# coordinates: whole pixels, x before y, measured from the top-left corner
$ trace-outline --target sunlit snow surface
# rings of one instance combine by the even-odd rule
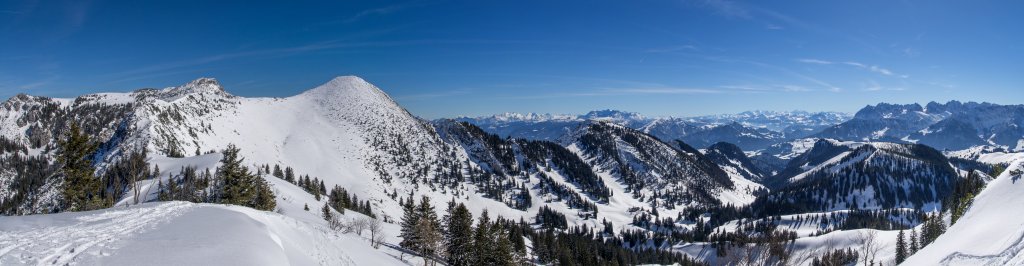
[[[1024,159],[1019,159],[1012,162],[1010,167],[989,184],[975,199],[972,205],[961,218],[934,242],[909,258],[905,265],[1024,265],[1024,192],[1024,181],[1018,176],[1012,176],[1014,170],[1023,170]]]
[[[374,250],[366,239],[350,234],[341,234],[331,231],[322,223],[303,221],[274,213],[233,206],[179,202],[164,202],[113,208],[99,211],[14,217],[0,217],[0,265],[63,265],[67,264],[88,265],[391,265],[404,263],[391,255],[398,251]]]

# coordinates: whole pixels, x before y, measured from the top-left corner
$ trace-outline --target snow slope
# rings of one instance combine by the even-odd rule
[[[381,265],[418,264],[410,255],[402,261],[402,253],[385,245],[378,249],[371,248],[366,235],[344,234],[330,230],[320,214],[326,198],[319,201],[299,187],[280,179],[267,176],[267,180],[277,198],[277,212],[268,212],[230,205],[163,202],[132,205],[130,196],[113,207],[105,210],[24,216],[0,216],[0,265],[65,264],[94,265]],[[214,153],[182,158],[154,157],[150,162],[166,170],[161,178],[166,184],[168,176],[177,174],[183,166],[195,166],[201,171],[218,167],[221,154]],[[155,200],[157,192],[155,186],[158,179],[139,181],[144,199]],[[384,223],[385,243],[398,243],[398,225]],[[344,221],[366,217],[358,213],[349,211],[344,214],[333,212]],[[311,211],[303,210],[308,205]]]
[[[1024,264],[1024,206],[1024,184],[1019,174],[1013,176],[1014,170],[1024,170],[1024,160],[1018,159],[982,191],[974,200],[973,204],[960,219],[932,243],[909,258],[904,264],[909,265],[1019,265]]]
[[[396,258],[398,251],[386,252],[387,248],[373,249],[366,240],[351,234],[338,234],[329,230],[325,224],[299,220],[282,215],[235,206],[178,202],[163,202],[138,205],[127,208],[117,207],[98,211],[10,217],[0,217],[0,260],[1,265],[63,265],[67,264],[88,265],[392,265],[405,263]]]
[[[792,251],[791,261],[786,265],[810,265],[814,258],[827,251],[838,249],[852,249],[861,254],[871,253],[875,265],[891,265],[895,257],[895,241],[898,231],[883,231],[871,229],[857,229],[859,230],[836,231],[819,236],[801,237],[785,246]],[[732,248],[725,257],[717,257],[716,248],[711,243],[699,242],[695,243],[684,243],[673,246],[674,250],[702,260],[713,265],[744,265],[742,264],[726,264],[730,261],[741,261],[745,257],[743,248]],[[855,265],[867,265],[869,259],[861,255]],[[869,245],[862,245],[873,235],[875,244],[869,249]]]
[[[985,146],[975,146],[967,149],[955,151],[951,151],[944,153],[949,157],[953,157],[977,161],[982,163],[991,164],[1007,164],[1020,159],[1024,159],[1024,152],[1011,152],[1001,147]]]

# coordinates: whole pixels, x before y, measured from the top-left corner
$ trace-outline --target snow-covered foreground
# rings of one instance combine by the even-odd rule
[[[868,260],[873,260],[876,264],[880,262],[884,265],[890,265],[895,259],[895,242],[898,231],[886,231],[870,229],[858,229],[856,230],[835,231],[823,235],[802,237],[791,243],[787,243],[787,248],[791,249],[791,265],[810,265],[813,259],[828,251],[842,249],[851,249],[861,254],[870,254],[858,258],[858,265],[866,264]],[[687,255],[715,265],[728,264],[728,261],[742,260],[746,255],[743,248],[731,248],[725,257],[717,257],[715,247],[709,243],[699,242],[675,245],[673,249]]]
[[[912,256],[904,263],[908,265],[1024,265],[1024,212],[1024,180],[1019,176],[1013,176],[1014,171],[1024,170],[1024,159],[1018,159],[983,190],[975,199],[973,204],[959,220],[934,242]]]
[[[237,206],[180,202],[163,202],[85,212],[0,218],[0,265],[63,265],[68,264],[91,265],[391,265],[413,263],[400,260],[401,252],[382,246],[379,250],[371,247],[365,233],[363,237],[331,231],[325,224],[294,219],[276,213],[259,211]],[[394,225],[386,225],[385,231],[396,231]],[[349,212],[347,219],[355,216]]]

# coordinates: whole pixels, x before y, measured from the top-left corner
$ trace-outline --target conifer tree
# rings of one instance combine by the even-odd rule
[[[484,210],[479,217],[477,226],[474,231],[473,244],[473,265],[494,265],[493,255],[489,253],[491,250],[490,245],[494,244],[491,238],[491,228],[490,219],[486,210]]]
[[[76,211],[92,210],[104,207],[102,196],[102,181],[94,175],[94,170],[92,156],[98,147],[97,143],[92,142],[87,135],[83,133],[77,124],[72,124],[65,139],[60,143],[61,147],[57,154],[57,159],[61,173],[65,177],[62,189],[62,194],[67,210]]]
[[[263,178],[256,176],[254,180],[257,192],[256,196],[254,200],[254,204],[252,207],[260,210],[273,211],[276,207],[276,198],[274,194],[271,190],[269,185]]]
[[[435,221],[421,217],[418,221],[416,231],[419,249],[417,251],[429,265],[434,265],[435,263],[434,259],[441,247],[443,239],[435,217]]]
[[[272,175],[278,178],[284,179],[284,174],[279,165],[275,164],[274,168],[273,169]]]
[[[908,255],[912,255],[917,252],[919,248],[919,244],[918,237],[916,231],[916,229],[912,228],[910,232],[909,238],[909,242],[910,248]]]
[[[294,170],[290,167],[286,167],[284,172],[285,180],[291,183],[295,183],[296,182],[294,174]]]
[[[403,210],[403,215],[401,223],[401,231],[399,236],[403,239],[400,243],[401,247],[415,251],[419,248],[416,231],[416,227],[419,221],[419,214],[416,210],[415,201],[410,194],[406,201],[404,201]]]
[[[269,187],[263,179],[250,173],[248,169],[242,164],[244,159],[239,156],[240,151],[234,144],[229,144],[227,148],[223,151],[222,166],[218,169],[217,174],[222,186],[221,196],[219,200],[223,203],[246,206],[263,210],[272,210],[277,206],[272,192]]]
[[[897,236],[896,249],[896,257],[895,259],[897,264],[903,262],[907,257],[907,245],[905,239],[903,230],[900,230]]]
[[[325,220],[330,221],[332,218],[332,214],[329,206],[329,202],[325,202],[325,203],[322,209],[322,216]]]
[[[521,230],[517,227],[509,230],[509,240],[511,241],[515,256],[515,262],[526,262],[526,247],[524,237]],[[525,222],[521,222],[520,225],[521,226],[525,224]]]
[[[427,257],[432,256],[436,254],[440,246],[442,238],[440,230],[441,226],[435,208],[431,205],[430,200],[427,196],[423,196],[418,207],[416,209],[418,220],[416,224],[419,225],[415,228],[418,244],[419,246],[417,251]]]
[[[489,246],[492,247],[489,253],[493,256],[492,263],[489,265],[504,266],[510,266],[515,264],[515,257],[512,257],[515,253],[507,231],[500,223],[496,223],[491,229],[492,237],[494,244]]]
[[[473,232],[472,223],[472,215],[463,203],[457,205],[451,204],[445,217],[445,250],[447,253],[447,263],[452,266],[467,266],[472,265]]]

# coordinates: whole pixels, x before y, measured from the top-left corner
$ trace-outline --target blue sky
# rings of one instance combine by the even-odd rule
[[[22,93],[65,98],[87,93],[173,86],[201,77],[216,77],[233,95],[288,97],[342,75],[358,75],[382,88],[413,113],[428,118],[508,112],[579,113],[597,109],[620,109],[658,116],[680,116],[762,110],[852,111],[877,102],[903,103],[953,100],[1024,104],[1024,2],[1018,1],[417,1],[410,2],[344,1],[262,3],[253,1],[0,1],[0,98]]]

